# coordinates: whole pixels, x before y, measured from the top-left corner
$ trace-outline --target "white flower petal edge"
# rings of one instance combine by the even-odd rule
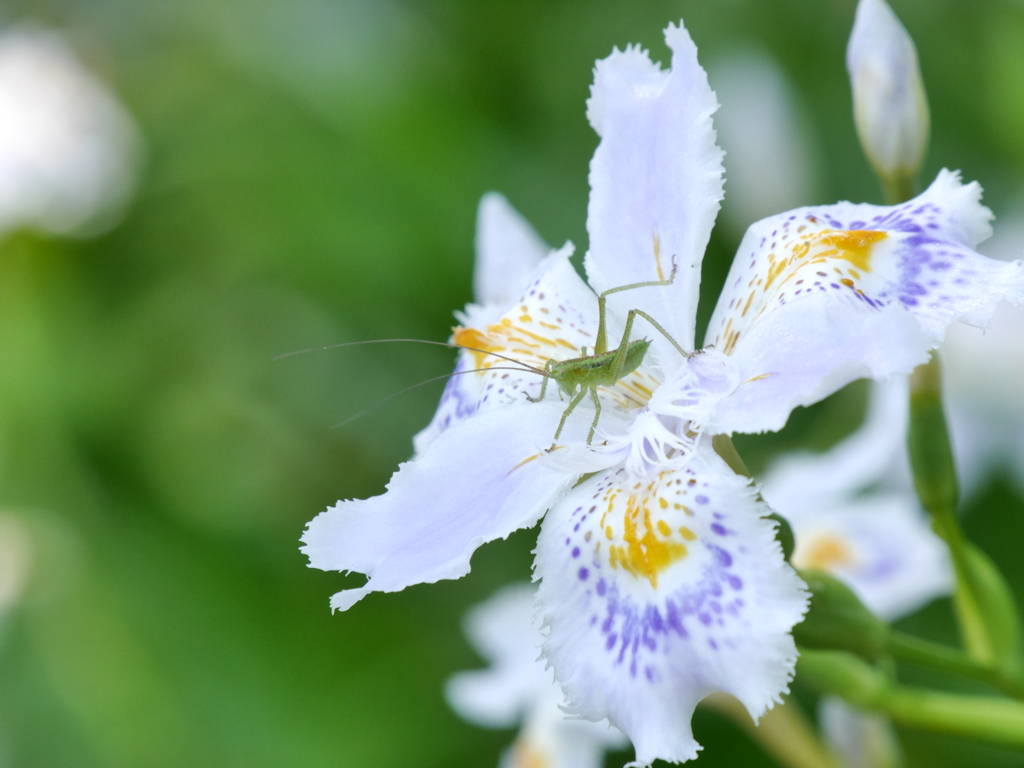
[[[505,587],[467,615],[466,633],[474,647],[491,665],[486,669],[458,673],[449,680],[446,691],[449,704],[464,719],[487,727],[506,728],[523,722],[521,732],[501,765],[511,768],[527,768],[540,765],[550,768],[600,768],[606,749],[625,747],[626,742],[621,733],[607,724],[568,718],[560,707],[564,700],[563,693],[539,654],[543,638],[535,621],[535,588],[527,583]]]
[[[538,265],[552,250],[518,211],[500,193],[490,192],[483,196],[478,207],[477,228],[475,245],[476,257],[474,272],[474,300],[478,305],[498,307],[502,313],[515,302],[530,281]]]
[[[461,324],[469,327],[494,323],[510,308],[533,279],[543,271],[542,262],[552,250],[501,194],[492,191],[483,196],[478,207],[475,243],[474,302],[456,314]],[[482,397],[485,384],[482,377],[464,373],[474,367],[475,357],[468,353],[460,353],[453,376],[448,381],[437,411],[430,424],[413,437],[414,451],[417,456],[445,429],[475,412],[475,405]]]
[[[635,766],[647,766],[656,758],[678,762],[695,758],[699,748],[688,725],[697,702],[713,691],[726,691],[740,700],[756,720],[788,689],[797,654],[790,630],[806,611],[807,598],[801,581],[784,561],[767,506],[757,500],[756,488],[732,472],[704,440],[685,469],[663,472],[647,480],[635,480],[621,467],[597,474],[573,489],[545,518],[537,548],[535,576],[541,579],[538,595],[548,636],[543,647],[570,701],[570,711],[592,720],[607,717],[629,737],[636,748]]]
[[[587,112],[590,123],[601,139],[590,166],[591,193],[587,223],[591,246],[585,261],[589,284],[598,292],[628,284],[669,278],[672,258],[679,267],[674,284],[667,288],[648,288],[609,297],[609,303],[622,317],[633,307],[644,306],[686,350],[692,349],[702,260],[723,192],[722,152],[716,145],[711,116],[719,105],[697,60],[696,48],[684,26],[668,26],[664,39],[673,52],[671,70],[663,70],[639,47],[628,47],[597,63]],[[670,345],[656,334],[652,338],[661,359],[671,359]]]
[[[482,413],[451,427],[430,444],[421,456],[402,465],[389,482],[386,494],[363,500],[342,501],[310,521],[304,534],[302,551],[310,558],[310,566],[325,570],[356,571],[370,576],[365,586],[341,591],[332,597],[331,608],[344,611],[371,591],[397,592],[411,585],[461,577],[470,571],[470,556],[481,544],[504,537],[521,528],[533,526],[550,506],[573,485],[577,476],[549,468],[545,462],[533,460],[550,444],[552,425],[557,423],[563,409],[553,403],[536,403]]]
[[[813,403],[858,377],[886,378],[895,373],[908,373],[942,342],[946,326],[956,320],[985,327],[1000,300],[1024,303],[1024,262],[1003,263],[979,255],[971,249],[992,232],[988,224],[991,214],[979,201],[981,190],[976,183],[962,185],[957,175],[944,169],[925,192],[907,203],[890,207],[847,203],[798,209],[754,224],[743,240],[709,326],[706,343],[734,358],[742,383],[734,395],[724,400],[716,413],[715,430],[726,433],[772,431],[783,427],[792,408]]]

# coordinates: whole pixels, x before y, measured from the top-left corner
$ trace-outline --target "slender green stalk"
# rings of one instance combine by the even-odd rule
[[[981,664],[1000,668],[1013,677],[1019,670],[1020,619],[1011,594],[997,568],[984,554],[965,539],[956,514],[959,498],[955,466],[941,397],[941,373],[937,359],[934,355],[929,362],[917,368],[911,378],[910,422],[908,444],[916,489],[923,508],[931,515],[935,531],[948,545],[956,575],[954,604],[962,637],[969,656]]]
[[[896,631],[889,633],[887,650],[898,660],[938,670],[950,674],[969,678],[992,685],[1008,695],[1018,698],[1024,699],[1024,678],[1018,675],[1008,675],[996,667],[978,663],[961,651],[938,643],[921,639]]]
[[[967,737],[1024,749],[1024,703],[1006,698],[946,693],[895,685],[881,671],[853,655],[842,651],[815,651],[803,649],[798,664],[798,678],[821,692],[840,696],[856,707],[885,713],[897,724]]]

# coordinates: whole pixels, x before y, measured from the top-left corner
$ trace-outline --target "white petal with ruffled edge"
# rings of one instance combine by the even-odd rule
[[[692,349],[702,259],[722,196],[722,151],[716,146],[711,117],[718,104],[697,59],[697,50],[684,27],[668,26],[664,36],[673,53],[671,70],[662,70],[645,52],[631,46],[597,62],[587,117],[601,139],[590,168],[591,193],[587,224],[591,244],[585,263],[590,284],[598,292],[626,284],[669,278],[673,257],[679,267],[673,286],[648,288],[609,297],[609,303],[622,317],[631,308],[642,307],[669,331],[684,348]],[[666,340],[655,337],[654,346],[662,360],[672,359]]]
[[[482,197],[478,209],[475,245],[476,254],[474,272],[474,299],[477,304],[487,307],[492,306],[503,312],[516,301],[533,277],[538,265],[552,250],[518,211],[500,193],[490,192]]]
[[[847,203],[800,209],[752,225],[742,243],[709,326],[707,342],[734,358],[744,383],[717,409],[715,425],[722,432],[756,432],[781,429],[793,408],[815,402],[858,377],[880,378],[911,371],[942,340],[947,324],[957,320],[984,327],[1000,301],[1024,302],[1024,262],[1004,263],[980,256],[971,249],[990,233],[988,209],[981,205],[978,184],[961,185],[956,175],[944,170],[924,194],[902,205],[889,207]]]
[[[800,580],[783,559],[773,523],[763,518],[770,510],[756,498],[756,489],[728,468],[704,440],[685,469],[642,480],[633,480],[623,468],[608,470],[581,483],[547,514],[537,547],[536,574],[541,580],[538,597],[549,634],[543,648],[570,700],[570,710],[592,720],[607,717],[634,742],[637,765],[649,765],[656,757],[677,762],[694,758],[699,748],[688,725],[696,704],[709,693],[723,690],[736,696],[756,719],[788,689],[797,653],[790,632],[806,610],[807,597]]]
[[[525,404],[478,414],[438,436],[421,456],[402,465],[390,480],[386,494],[367,499],[340,502],[310,522],[303,537],[303,551],[310,559],[310,565],[325,570],[356,571],[370,576],[365,586],[336,593],[331,600],[332,609],[345,610],[372,591],[394,592],[415,584],[458,578],[469,572],[472,552],[483,543],[508,536],[517,529],[533,526],[550,506],[575,482],[576,477],[536,460],[549,443],[562,410],[556,403]],[[585,425],[567,426],[571,438],[580,441]]]

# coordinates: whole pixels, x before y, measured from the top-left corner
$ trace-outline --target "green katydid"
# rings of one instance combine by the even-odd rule
[[[581,348],[581,357],[560,361],[549,358],[544,368],[545,377],[538,397],[526,396],[532,403],[544,399],[549,379],[556,380],[561,391],[571,398],[562,416],[554,436],[556,442],[569,416],[589,392],[595,407],[595,415],[587,437],[587,445],[591,444],[601,413],[601,404],[596,388],[614,386],[617,382],[637,369],[642,363],[651,343],[648,339],[629,340],[634,318],[638,315],[647,320],[657,330],[685,357],[690,356],[666,330],[647,313],[639,309],[633,309],[628,312],[622,339],[617,349],[607,350],[606,297],[614,293],[646,287],[665,286],[672,284],[677,273],[674,259],[669,279],[629,284],[609,289],[598,295],[599,322],[597,336],[592,354],[586,355],[586,347]]]

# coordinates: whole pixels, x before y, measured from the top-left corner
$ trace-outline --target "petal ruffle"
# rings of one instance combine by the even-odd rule
[[[757,432],[782,428],[794,407],[813,403],[858,377],[884,378],[894,373],[907,372],[926,359],[927,351],[941,343],[947,325],[956,320],[982,326],[988,323],[997,304],[1005,298],[1015,303],[1024,302],[1024,262],[1003,263],[976,254],[972,248],[989,234],[990,211],[980,204],[978,184],[961,185],[956,175],[944,170],[925,193],[902,205],[890,207],[845,203],[797,210],[755,223],[744,238],[709,327],[707,342],[734,358],[744,383],[716,412],[716,427],[723,432]]]
[[[609,296],[609,303],[622,317],[631,308],[640,306],[668,329],[685,349],[692,349],[702,259],[722,196],[722,151],[717,147],[711,117],[718,104],[697,59],[697,51],[686,29],[682,25],[665,30],[666,42],[673,51],[672,68],[665,72],[638,48],[629,47],[597,62],[587,117],[601,140],[590,165],[591,191],[587,224],[591,245],[585,261],[589,282],[597,292],[627,284],[668,278],[674,258],[679,268],[674,285]],[[654,338],[662,360],[678,358],[664,339]]]
[[[576,476],[548,467],[546,462],[535,460],[549,443],[562,410],[557,403],[529,403],[476,415],[438,436],[419,457],[402,465],[392,477],[385,494],[364,500],[342,501],[310,521],[303,537],[303,551],[310,559],[310,565],[324,570],[357,571],[371,577],[363,587],[345,590],[332,596],[332,609],[344,610],[372,591],[396,592],[411,585],[461,577],[470,571],[470,557],[478,546],[535,524],[544,513],[576,480]]]
[[[757,500],[755,489],[729,469],[705,440],[685,469],[638,481],[621,468],[599,473],[573,489],[549,514],[544,522],[537,549],[536,572],[541,579],[538,597],[549,632],[544,649],[570,701],[570,709],[591,720],[607,717],[635,743],[637,765],[648,765],[657,757],[677,762],[694,758],[699,748],[688,725],[696,704],[709,693],[720,690],[736,696],[756,719],[786,691],[797,655],[790,631],[806,610],[806,594],[799,579],[783,559],[766,506]]]

